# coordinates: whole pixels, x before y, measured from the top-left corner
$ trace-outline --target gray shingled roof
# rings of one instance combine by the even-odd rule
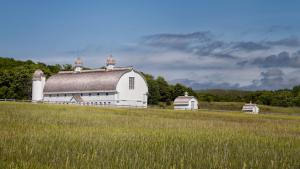
[[[177,104],[188,104],[189,101],[195,97],[193,96],[178,96],[174,101],[175,106]]]
[[[242,108],[242,110],[246,110],[253,109],[253,107],[257,107],[257,105],[255,104],[249,103],[251,104],[245,104]]]
[[[90,91],[107,91],[116,90],[116,86],[118,82],[122,75],[133,70],[130,68],[126,68],[128,69],[100,70],[91,70],[83,71],[79,73],[76,73],[72,71],[64,72],[60,72],[57,74],[52,76],[47,80],[44,88],[44,92],[46,93],[67,92]]]

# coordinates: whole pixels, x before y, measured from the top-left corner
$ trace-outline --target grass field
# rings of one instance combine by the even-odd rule
[[[184,169],[193,168],[279,168],[300,168],[300,116],[266,114],[252,115],[236,112],[190,111],[180,111],[153,109],[120,109],[58,105],[29,104],[21,103],[0,103],[0,168],[102,168],[106,169],[113,168],[180,168]]]
[[[200,102],[200,107],[205,109],[214,110],[226,110],[241,111],[242,107],[245,103],[241,102]],[[300,115],[300,108],[298,107],[278,107],[262,105],[258,105],[260,109],[260,113],[267,114],[283,114],[296,115]]]

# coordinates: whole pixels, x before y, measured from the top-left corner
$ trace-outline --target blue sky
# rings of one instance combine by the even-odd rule
[[[9,57],[24,60],[29,59],[54,64],[72,63],[76,57],[80,56],[87,67],[101,67],[109,54],[113,55],[120,66],[132,65],[142,71],[156,75],[161,75],[171,82],[182,82],[197,89],[208,88],[271,89],[284,88],[299,84],[300,58],[300,43],[299,39],[300,27],[300,1],[258,0],[202,0],[160,0],[135,0],[127,1],[105,0],[101,1],[57,0],[46,1],[36,0],[17,1],[11,0],[0,0],[0,56]]]

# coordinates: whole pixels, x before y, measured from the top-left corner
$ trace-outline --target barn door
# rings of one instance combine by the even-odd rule
[[[191,101],[191,108],[193,111],[194,107],[195,101]]]

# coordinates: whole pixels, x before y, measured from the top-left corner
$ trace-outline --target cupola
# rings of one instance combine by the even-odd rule
[[[184,96],[188,96],[188,92],[184,92]]]
[[[107,59],[106,64],[106,69],[111,70],[113,69],[116,63],[116,62],[113,58],[111,54]]]
[[[83,63],[79,57],[75,60],[75,64],[74,62],[75,66],[74,72],[75,71],[77,73],[81,72]]]

